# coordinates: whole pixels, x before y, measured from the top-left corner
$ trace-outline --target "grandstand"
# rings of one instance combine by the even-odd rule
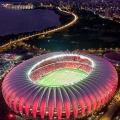
[[[61,81],[62,79],[65,80],[62,78],[66,78],[69,82],[70,78],[72,81],[76,81],[77,78],[78,80],[78,81],[84,78],[91,72],[92,68],[92,62],[85,58],[84,59],[77,56],[62,56],[62,57],[46,60],[41,63],[34,68],[31,72],[30,77],[32,80],[37,81],[38,84],[42,82],[43,81],[47,78],[52,81],[52,78],[57,79],[57,81]],[[45,75],[49,73],[49,75],[45,76]],[[70,74],[69,73],[73,73],[75,74]],[[68,77],[68,74],[70,75]],[[39,78],[40,82],[38,80]],[[63,84],[65,85],[67,84],[64,84],[65,82]],[[67,70],[67,74],[66,73]],[[42,81],[41,79],[42,77]],[[56,84],[58,84],[57,82]],[[46,77],[43,77],[44,76]],[[61,76],[63,77],[60,77]]]

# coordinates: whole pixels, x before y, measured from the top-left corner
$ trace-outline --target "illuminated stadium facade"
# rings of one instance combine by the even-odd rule
[[[71,116],[78,117],[82,117],[89,114],[94,111],[101,108],[103,106],[112,98],[117,87],[118,82],[118,78],[117,73],[114,67],[106,60],[100,57],[88,54],[81,53],[77,54],[73,53],[55,52],[56,53],[51,53],[35,57],[24,62],[17,66],[12,70],[8,73],[3,82],[2,87],[2,92],[5,100],[8,105],[12,109],[16,112],[26,114],[26,116],[32,116],[34,117],[39,116],[40,118],[49,117],[51,120],[53,117],[57,117],[59,119],[63,117],[70,118]]]

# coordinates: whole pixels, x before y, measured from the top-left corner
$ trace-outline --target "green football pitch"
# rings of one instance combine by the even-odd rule
[[[85,72],[78,69],[64,68],[63,69],[59,69],[51,72],[44,76],[40,79],[36,81],[36,84],[44,86],[51,86],[51,87],[67,85],[72,84],[75,82],[79,81],[86,77],[88,74]]]

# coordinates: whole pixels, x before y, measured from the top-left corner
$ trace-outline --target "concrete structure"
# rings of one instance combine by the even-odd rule
[[[104,56],[102,56],[113,64],[117,66],[120,66],[120,52],[112,52],[104,54]]]

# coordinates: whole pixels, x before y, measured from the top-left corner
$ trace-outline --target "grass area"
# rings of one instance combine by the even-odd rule
[[[63,69],[56,70],[51,72],[44,76],[40,79],[36,81],[36,84],[44,86],[59,86],[68,85],[78,81],[81,80],[87,76],[87,73],[78,69],[67,68],[63,68]]]

